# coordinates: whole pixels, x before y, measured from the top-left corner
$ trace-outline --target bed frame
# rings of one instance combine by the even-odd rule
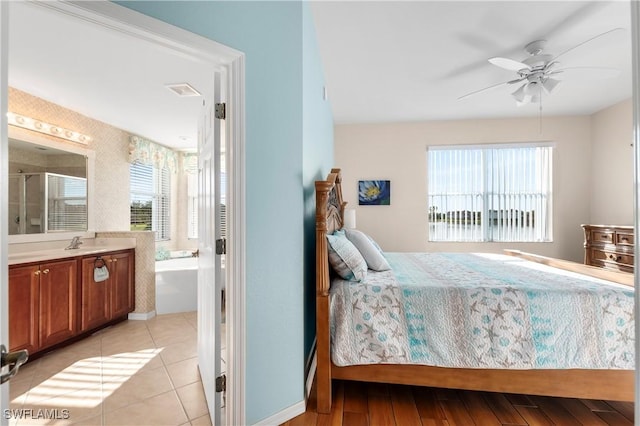
[[[326,235],[342,227],[345,205],[342,196],[340,169],[332,169],[326,181],[316,181],[316,283],[317,361],[316,379],[317,391],[317,412],[330,413],[332,397],[332,379],[401,384],[457,389],[592,399],[634,401],[634,370],[597,370],[575,369],[557,370],[541,369],[535,370],[470,369],[448,368],[416,365],[377,364],[337,367],[330,360],[329,292],[331,283]],[[508,254],[565,269],[633,286],[633,275],[615,272],[567,261],[507,250]]]

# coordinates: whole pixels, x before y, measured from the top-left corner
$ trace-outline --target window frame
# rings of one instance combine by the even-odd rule
[[[133,210],[135,201],[140,201],[151,202],[151,229],[155,234],[155,241],[166,241],[170,240],[171,234],[171,172],[166,168],[160,169],[152,165],[135,162],[130,165],[130,222],[131,230],[134,230],[134,215]],[[148,187],[146,188],[134,187],[136,179],[144,179],[147,178],[151,181],[140,182]],[[147,169],[138,171],[137,168],[142,168]]]
[[[503,243],[538,243],[553,242],[553,176],[555,143],[547,141],[538,142],[504,143],[457,145],[436,145],[427,147],[427,206],[428,242]],[[467,165],[467,173],[474,173],[476,192],[463,195],[480,197],[481,208],[477,211],[473,208],[446,209],[446,212],[437,213],[438,206],[432,201],[436,197],[453,197],[461,194],[454,191],[435,193],[432,185],[433,173],[431,153],[435,151],[450,151],[454,156],[456,151],[462,152],[474,150],[480,151],[482,166],[468,172],[469,163],[462,164],[462,159],[455,164],[462,169]],[[535,184],[541,186],[532,192],[510,192],[497,190],[501,185],[504,189],[507,181],[516,186],[527,186],[523,181],[511,181],[503,177],[509,173],[512,180],[519,169],[514,168],[515,161],[525,161],[524,156],[515,158],[514,162],[498,165],[497,152],[516,149],[528,149],[541,148],[540,158],[536,158],[534,172],[540,174],[535,177],[540,181]],[[535,210],[516,209],[503,207],[495,208],[495,198],[508,196],[522,197],[538,196],[541,201]],[[433,225],[439,222],[452,223],[455,231],[448,229],[441,235],[437,236]],[[470,232],[464,229],[469,223],[481,226]],[[467,175],[457,181],[460,186],[467,179],[474,179]],[[528,229],[523,232],[511,232],[518,226]],[[488,175],[500,173],[501,178],[490,179]],[[490,217],[497,223],[493,226],[490,220],[481,220],[482,217]],[[536,216],[540,218],[541,225],[534,224]],[[435,215],[437,220],[431,220]],[[478,185],[482,190],[477,190]]]

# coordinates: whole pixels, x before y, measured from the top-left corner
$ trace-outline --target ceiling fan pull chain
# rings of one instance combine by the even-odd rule
[[[540,93],[539,104],[539,134],[542,135],[542,110],[543,94],[541,89]]]

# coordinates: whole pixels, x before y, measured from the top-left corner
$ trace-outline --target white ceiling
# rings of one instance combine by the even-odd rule
[[[456,1],[371,2],[359,1],[311,3],[329,96],[336,123],[430,120],[523,116],[538,115],[538,105],[517,107],[509,94],[515,89],[510,86],[490,90],[462,100],[456,99],[469,92],[513,78],[515,74],[487,63],[489,57],[503,56],[519,60],[525,59],[524,44],[537,39],[548,39],[546,52],[556,54],[613,28],[621,27],[628,30],[617,37],[604,37],[577,49],[563,57],[562,66],[603,66],[620,68],[621,74],[618,78],[605,80],[565,80],[543,102],[543,115],[590,114],[631,96],[630,12],[627,1],[594,2]],[[151,43],[26,2],[10,2],[9,85],[107,123],[177,149],[192,149],[196,144],[197,118],[201,98],[178,98],[164,84],[187,82],[203,93],[211,91],[211,76],[202,64]]]
[[[627,29],[609,37],[601,37],[574,50],[561,58],[561,66],[583,66],[616,67],[621,72],[618,78],[594,80],[566,78],[551,94],[543,98],[543,115],[560,115],[589,114],[631,97],[631,41],[629,1],[576,2],[572,1],[495,1],[461,1],[365,2],[357,1],[329,2],[319,1],[311,4],[329,97],[336,123],[431,120],[533,116],[539,113],[538,103],[517,107],[511,94],[518,86],[504,86],[460,100],[459,97],[473,91],[515,78],[517,74],[489,64],[488,58],[502,56],[520,61],[528,56],[522,48],[529,42],[540,39],[547,39],[546,53],[555,55],[609,30],[620,27]]]
[[[45,7],[25,2],[10,2],[9,48],[9,85],[39,97],[125,130],[177,149],[193,149],[196,145],[198,112],[202,101],[201,97],[179,97],[166,88],[164,84],[188,83],[201,93],[210,93],[213,86],[211,75],[203,65],[158,45],[100,26],[71,17]]]

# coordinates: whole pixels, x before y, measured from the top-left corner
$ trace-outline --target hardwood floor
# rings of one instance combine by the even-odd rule
[[[332,412],[328,414],[317,414],[316,409],[315,386],[312,390],[306,412],[287,422],[282,426],[394,426],[430,426],[477,425],[482,426],[499,425],[590,425],[633,426],[634,404],[630,402],[620,402],[532,396],[453,390],[410,386],[342,381],[334,381]]]

